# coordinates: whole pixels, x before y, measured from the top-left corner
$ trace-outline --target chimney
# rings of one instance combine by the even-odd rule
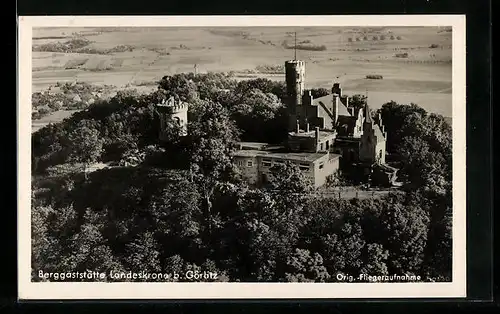
[[[337,94],[339,97],[343,95],[342,94],[341,88],[339,83],[334,83],[332,88],[332,92],[333,94]]]
[[[338,114],[339,100],[339,96],[334,94],[333,97],[333,104],[332,113],[334,117],[335,121],[332,122],[335,124],[336,124],[338,119]]]
[[[312,105],[313,101],[313,97],[310,90],[306,90],[303,96],[303,102],[302,100],[303,105],[307,106]]]
[[[319,141],[319,127],[315,127],[315,138],[317,144]]]

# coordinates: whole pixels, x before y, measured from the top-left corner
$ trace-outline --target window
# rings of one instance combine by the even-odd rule
[[[253,162],[251,161],[247,161],[247,167],[252,167],[253,166]]]
[[[272,163],[271,164],[271,159],[266,159],[268,158],[262,160],[262,166],[265,167],[270,167]]]
[[[319,165],[319,169],[323,169],[324,165],[324,163],[320,163]]]
[[[328,141],[326,141],[326,150],[329,150],[330,146],[330,142]]]
[[[299,165],[299,169],[302,170],[307,171],[305,170],[309,170],[309,164],[305,163],[300,163]]]
[[[323,150],[323,143],[321,143],[320,146],[320,150]]]

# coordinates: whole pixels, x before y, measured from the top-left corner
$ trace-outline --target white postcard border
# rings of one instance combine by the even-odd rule
[[[283,299],[396,298],[435,298],[466,297],[466,166],[465,35],[465,15],[350,15],[346,16],[98,16],[19,16],[18,85],[18,170],[18,296],[19,300],[70,299]],[[453,134],[453,281],[449,283],[56,283],[41,283],[31,282],[31,117],[31,63],[32,27],[188,27],[213,26],[252,27],[257,26],[308,26],[312,27],[335,26],[452,26],[452,73],[452,93],[453,105],[452,112]]]

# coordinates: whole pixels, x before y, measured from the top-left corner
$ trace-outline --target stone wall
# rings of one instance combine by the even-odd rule
[[[326,182],[327,178],[337,172],[339,168],[339,158],[337,157],[331,158],[331,155],[326,155],[326,156],[314,162],[314,183],[315,187],[323,186]]]

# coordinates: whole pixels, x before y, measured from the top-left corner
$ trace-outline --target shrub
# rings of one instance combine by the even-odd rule
[[[408,53],[404,52],[406,53],[397,53],[396,52],[395,57],[400,58],[408,58]]]
[[[353,40],[350,36],[348,39],[348,42],[352,42]]]
[[[397,36],[396,38],[397,40],[401,40],[402,39],[401,36]]]
[[[42,116],[43,116],[47,115],[51,113],[51,110],[46,108],[40,108],[38,111],[38,113]]]
[[[284,70],[284,65],[258,65],[255,69],[256,72],[261,73],[266,73],[271,74],[280,73],[278,74],[284,73],[285,69]]]
[[[378,38],[377,36],[373,36],[372,39],[373,40],[375,41],[379,39]]]
[[[105,51],[106,54],[108,54],[122,52],[128,52],[126,51],[132,52],[134,49],[134,47],[129,45],[119,45]]]
[[[432,44],[428,47],[432,49],[435,48],[439,48],[439,45],[437,44]]]
[[[42,118],[43,116],[38,112],[32,112],[32,120],[38,120]]]
[[[357,36],[356,41],[360,41],[360,38],[358,37]]]
[[[385,35],[381,35],[380,38],[380,40],[385,40],[386,38],[386,36]]]
[[[76,52],[80,49],[87,46],[91,43],[89,40],[81,38],[75,38],[70,40],[63,43],[59,42],[45,44],[33,47],[33,51],[56,52],[60,52],[67,53]]]
[[[61,109],[62,109],[62,102],[60,101],[50,101],[48,105],[52,110],[57,111]]]
[[[393,36],[392,34],[390,37],[391,40],[394,40],[395,38],[394,34]]]
[[[383,79],[383,76],[381,75],[372,74],[370,75],[366,75],[366,79]]]

